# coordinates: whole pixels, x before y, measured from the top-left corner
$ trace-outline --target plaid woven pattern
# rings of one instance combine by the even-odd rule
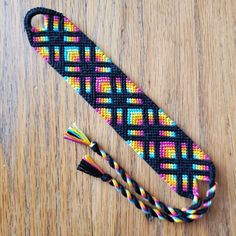
[[[143,159],[169,184],[172,189],[182,196],[192,198],[198,194],[197,184],[197,180],[205,181],[209,183],[214,183],[215,179],[215,169],[213,164],[208,155],[202,150],[177,126],[175,122],[171,119],[148,97],[115,65],[111,61],[83,32],[67,18],[60,13],[44,8],[36,8],[28,12],[25,19],[25,26],[30,43],[34,48],[54,69],[58,71],[71,86],[97,111],[136,152]],[[32,27],[30,21],[35,14],[44,14],[44,28],[41,29]]]

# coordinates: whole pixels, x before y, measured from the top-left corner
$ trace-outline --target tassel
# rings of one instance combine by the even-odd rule
[[[77,170],[81,171],[97,178],[102,178],[102,176],[104,173],[104,172],[92,159],[92,158],[87,155],[85,155],[82,159],[79,165],[78,164]]]
[[[92,143],[91,142],[85,134],[77,127],[75,123],[74,122],[72,126],[68,128],[67,132],[64,134],[64,138],[68,140],[72,141],[76,143],[80,143],[84,145],[88,146]]]

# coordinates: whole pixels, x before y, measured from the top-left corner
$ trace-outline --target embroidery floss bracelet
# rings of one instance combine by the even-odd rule
[[[211,204],[211,200],[215,192],[215,167],[209,156],[180,129],[173,120],[168,117],[161,108],[160,108],[147,96],[104,54],[100,48],[63,14],[50,9],[42,8],[33,8],[26,14],[24,23],[28,38],[31,45],[43,58],[47,62],[77,91],[105,120],[135,151],[138,155],[146,161],[175,192],[182,196],[193,200],[193,205],[184,211],[190,214],[195,214],[200,204],[199,195],[197,181],[203,181],[209,184],[209,189],[202,207],[198,210],[202,212],[206,211]],[[44,17],[44,27],[40,28],[32,27],[31,22],[32,18],[41,13]],[[147,192],[142,192],[142,189],[137,189],[133,181],[134,188],[145,199],[145,194],[150,203],[156,200],[151,198]],[[179,213],[173,208],[167,208],[163,211],[168,212],[174,215]],[[159,203],[154,203],[158,206]]]
[[[65,139],[72,141],[76,143],[80,143],[89,147],[100,156],[107,161],[110,166],[119,174],[129,187],[133,190],[139,195],[140,195],[142,199],[155,207],[153,209],[163,212],[172,218],[176,222],[180,223],[181,222],[190,222],[197,219],[201,218],[208,210],[210,206],[215,195],[216,184],[211,187],[206,193],[206,197],[204,198],[203,205],[201,199],[196,197],[193,201],[193,204],[188,208],[179,209],[168,206],[163,203],[153,196],[141,186],[134,180],[130,176],[120,165],[95,142],[91,142],[87,136],[74,124],[67,130],[64,136]],[[153,212],[149,212],[151,216],[156,217],[156,216]],[[168,220],[167,218],[164,219]]]

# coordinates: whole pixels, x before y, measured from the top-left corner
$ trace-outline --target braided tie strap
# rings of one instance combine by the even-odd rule
[[[180,209],[171,207],[165,204],[152,195],[141,186],[134,180],[130,176],[111,156],[107,153],[95,142],[91,142],[89,138],[74,124],[67,130],[64,136],[65,139],[72,141],[76,143],[80,143],[89,147],[106,161],[109,165],[111,167],[115,170],[117,174],[119,174],[126,183],[128,187],[129,187],[142,198],[143,201],[148,203],[153,206],[152,210],[154,209],[160,213],[160,212],[164,214],[164,218],[158,217],[159,219],[164,219],[169,221],[178,223],[185,222],[191,222],[202,217],[208,210],[210,206],[215,195],[216,185],[216,182],[213,186],[209,186],[204,199],[203,202],[199,196],[194,198],[191,206],[187,208]],[[150,217],[157,217],[149,208],[150,211],[143,211],[150,220]]]
[[[171,222],[180,223],[184,222],[189,223],[196,219],[203,217],[201,216],[203,215],[186,214],[174,215],[168,214],[164,211],[162,211],[152,206],[147,205],[147,204],[140,200],[119,182],[108,174],[103,171],[92,159],[92,158],[87,155],[85,156],[84,156],[77,168],[78,170],[95,177],[99,178],[103,181],[108,183],[112,186],[125,197],[127,198],[130,203],[134,205],[140,210],[149,218],[151,217],[160,219],[161,220],[165,220]]]

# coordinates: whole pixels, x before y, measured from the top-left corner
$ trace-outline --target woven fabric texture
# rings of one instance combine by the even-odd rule
[[[66,17],[62,14],[52,10],[43,8],[36,8],[29,11],[25,18],[25,28],[31,45],[57,72],[61,74],[66,81],[97,111],[136,152],[143,159],[169,184],[172,189],[182,196],[193,199],[198,193],[197,181],[206,181],[211,187],[215,182],[215,168],[209,156],[201,149],[177,126],[175,122],[171,119],[148,97],[115,65],[112,62],[95,43],[88,38],[83,32]],[[31,26],[31,19],[38,14],[44,14],[44,28],[36,28]]]

